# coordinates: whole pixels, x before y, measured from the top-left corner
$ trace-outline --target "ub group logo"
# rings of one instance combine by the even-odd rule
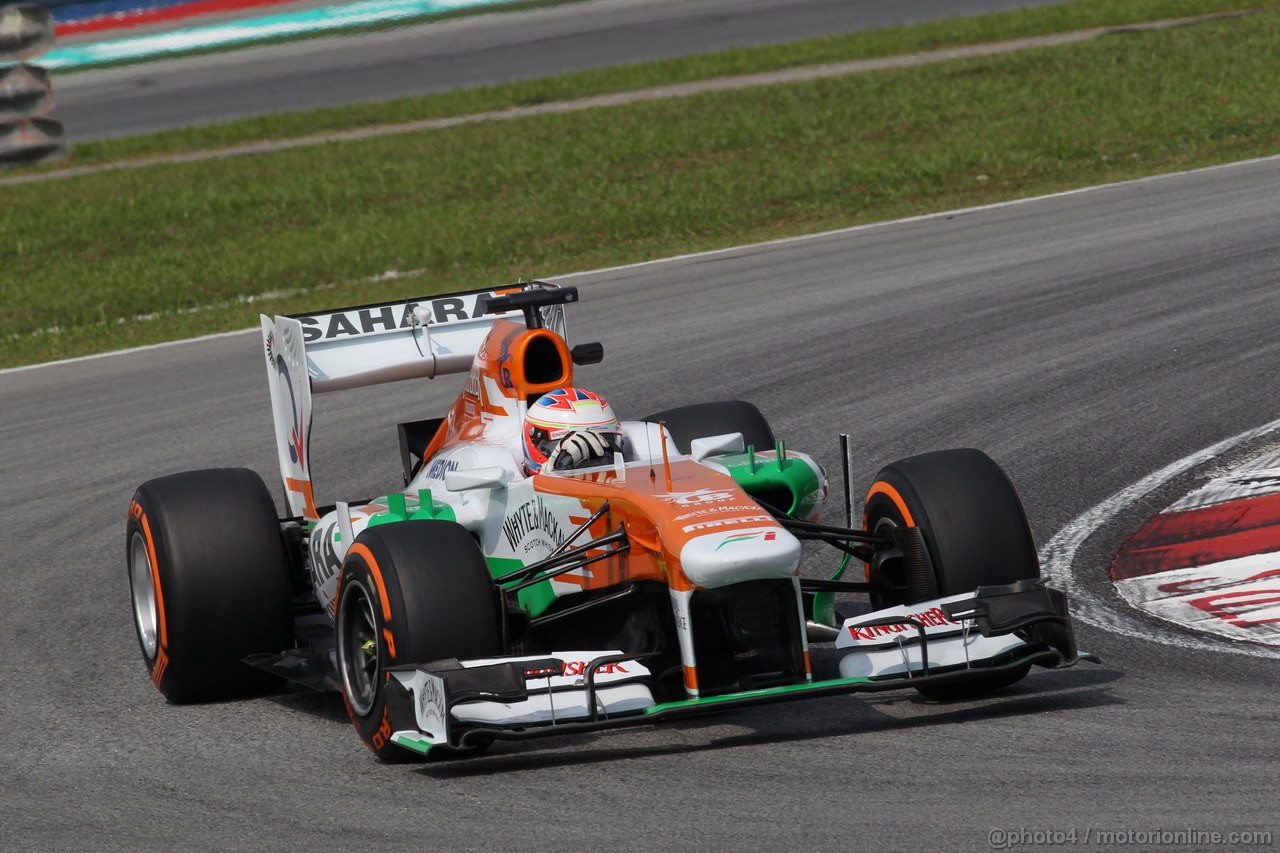
[[[659,496],[663,501],[683,506],[717,503],[732,500],[735,496],[733,492],[706,488],[685,492],[674,492]]]

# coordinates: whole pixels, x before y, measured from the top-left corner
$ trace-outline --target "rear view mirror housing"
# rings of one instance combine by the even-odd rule
[[[691,456],[696,461],[701,461],[710,456],[745,452],[745,442],[743,433],[737,432],[693,439],[690,445]]]

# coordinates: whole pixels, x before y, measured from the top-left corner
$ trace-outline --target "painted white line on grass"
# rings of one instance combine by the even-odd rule
[[[1064,526],[1041,550],[1042,571],[1053,584],[1069,596],[1073,618],[1118,634],[1188,649],[1222,652],[1268,658],[1280,658],[1280,648],[1227,640],[1213,641],[1188,632],[1184,626],[1166,628],[1141,617],[1128,607],[1114,607],[1092,590],[1076,560],[1079,550],[1091,534],[1140,499],[1199,465],[1280,430],[1280,419],[1227,439],[1190,455],[1159,470],[1113,495]],[[1087,579],[1094,585],[1110,585],[1110,578],[1100,576]]]
[[[545,276],[544,278],[559,281],[637,269],[695,259],[712,258],[728,254],[864,232],[869,230],[989,211],[1070,197],[1098,191],[1142,184],[1271,162],[1280,163],[1280,154],[1209,166],[1079,188],[1048,194],[853,226],[729,247],[696,252],[584,271]],[[151,349],[159,345],[137,347],[13,368],[0,369],[0,375],[10,372],[71,364],[81,361],[126,355]],[[168,342],[164,346],[204,340],[214,336],[205,336]],[[406,278],[419,271],[399,273],[389,271],[383,274]],[[236,334],[258,329],[254,328],[223,334]]]
[[[196,306],[178,311],[157,312],[102,322],[97,325],[103,328],[132,322],[143,323],[170,316],[184,316],[197,314],[238,305],[247,305],[266,300],[278,299],[333,289],[343,284],[362,283],[373,284],[418,276],[427,273],[425,269],[405,271],[390,270],[352,282],[331,282],[307,288],[298,288],[282,291],[271,291],[254,295],[242,295],[232,299]],[[258,327],[249,328],[160,343],[31,365],[0,369],[0,375],[11,372],[27,371],[42,367],[67,364],[150,350],[159,347],[165,347],[256,331]],[[22,336],[11,336],[10,340],[32,339],[60,334],[60,328],[55,327],[34,332]]]
[[[734,252],[808,241],[856,233],[889,226],[901,225],[1019,206],[1037,202],[1059,199],[1109,189],[1148,183],[1269,162],[1280,163],[1279,154],[1161,174],[1062,191],[1043,195],[992,203],[970,207],[842,228],[730,247],[696,252],[622,265],[547,277],[558,281],[693,259],[710,258]]]
[[[71,358],[37,364],[14,367],[0,370],[0,375],[36,370],[41,368],[59,366],[99,360],[121,355],[131,354],[195,343],[221,338],[242,335],[255,331],[260,332],[260,328],[248,328],[226,332],[209,334],[186,339],[139,346],[126,349]]]

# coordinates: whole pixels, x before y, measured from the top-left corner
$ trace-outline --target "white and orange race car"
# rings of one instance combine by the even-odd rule
[[[575,367],[601,360],[601,344],[567,344],[564,306],[577,300],[577,289],[536,283],[261,320],[286,514],[281,520],[260,476],[243,468],[193,471],[152,479],[137,489],[127,517],[127,553],[134,614],[144,660],[156,688],[172,702],[211,700],[274,689],[288,680],[339,691],[365,745],[387,762],[482,747],[497,739],[520,739],[648,723],[737,707],[837,694],[911,688],[940,699],[997,690],[1024,677],[1032,665],[1060,668],[1086,656],[1077,651],[1063,594],[1045,586],[1022,504],[1001,468],[979,450],[946,450],[886,465],[867,492],[862,525],[854,525],[846,462],[844,524],[822,523],[828,477],[814,458],[784,446],[756,407],[741,401],[702,403],[619,423],[609,451],[574,467],[530,469],[521,456],[529,408],[544,395],[574,387]],[[316,504],[309,457],[314,393],[446,374],[465,374],[463,390],[444,417],[398,425],[405,486],[373,500]],[[801,577],[802,542],[834,547],[840,563],[828,579]],[[874,611],[847,619],[836,616],[836,594],[868,594]]]

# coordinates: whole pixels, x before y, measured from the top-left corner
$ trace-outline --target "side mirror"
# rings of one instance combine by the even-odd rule
[[[745,441],[742,432],[736,432],[695,439],[690,444],[691,455],[694,460],[699,462],[710,456],[731,453],[742,453],[745,449]]]
[[[604,356],[604,349],[602,343],[598,342],[576,344],[571,351],[571,358],[574,364],[579,366],[600,363]]]
[[[450,471],[445,474],[445,485],[447,490],[455,492],[471,490],[492,490],[503,489],[507,488],[509,473],[502,467],[487,467],[485,468],[465,469]]]

